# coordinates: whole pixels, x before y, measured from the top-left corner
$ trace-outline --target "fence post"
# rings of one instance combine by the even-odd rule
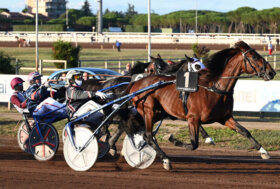
[[[135,61],[134,63],[134,59],[132,59],[132,66],[133,68]]]
[[[67,61],[64,61],[64,69],[68,68],[67,67]]]
[[[40,70],[39,68],[39,72],[41,75],[43,70],[42,65],[42,59],[40,59],[39,62],[39,66]]]
[[[19,70],[18,59],[16,57],[16,75],[19,75]]]
[[[83,61],[79,60],[79,64],[78,67],[82,67],[82,62]]]
[[[119,66],[119,73],[121,73],[121,60],[119,58],[118,68]]]
[[[107,66],[108,63],[106,58],[105,63],[105,69],[107,69],[108,65]]]

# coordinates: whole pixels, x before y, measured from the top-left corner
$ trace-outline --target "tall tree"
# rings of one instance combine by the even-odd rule
[[[129,2],[128,4],[128,8],[126,12],[125,11],[125,16],[128,18],[130,18],[137,14],[138,14],[136,10],[135,12],[135,8],[133,4],[132,6]]]
[[[90,5],[88,1],[89,0],[85,0],[84,4],[81,9],[81,11],[84,17],[85,16],[92,16],[93,15],[90,9]]]

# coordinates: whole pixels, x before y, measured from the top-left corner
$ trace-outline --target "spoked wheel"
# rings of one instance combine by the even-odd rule
[[[26,125],[25,121],[22,121],[21,125],[19,127],[17,134],[17,138],[18,144],[21,150],[25,151],[26,152],[30,152],[29,147],[29,134],[30,132],[27,125]],[[29,120],[29,124],[32,129],[33,126],[34,121],[33,120]]]
[[[67,136],[64,142],[64,147],[63,149],[64,157],[67,163],[73,170],[78,171],[86,171],[90,169],[95,163],[97,159],[98,155],[98,143],[96,138],[94,137],[89,144],[83,151],[79,152],[73,147],[69,139],[69,136]],[[80,149],[84,146],[93,133],[90,129],[83,127],[77,127],[75,128],[74,129],[73,138],[77,148]]]
[[[123,150],[122,152],[125,158],[125,159],[129,165],[136,168],[143,169],[148,168],[154,161],[156,157],[156,152],[150,145],[146,144],[140,151],[136,149],[136,148],[129,139],[128,135],[126,135],[126,136],[123,143]],[[145,141],[144,140],[142,136],[143,135],[137,134],[135,135],[134,135],[133,139],[136,146]]]
[[[44,123],[39,123],[38,126],[34,126],[30,133],[29,145],[31,153],[33,154],[36,159],[42,161],[46,161],[50,159],[54,156],[57,151],[59,144],[59,138],[56,129],[51,125]]]

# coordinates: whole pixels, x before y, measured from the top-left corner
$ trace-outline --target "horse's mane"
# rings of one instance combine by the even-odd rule
[[[85,81],[84,80],[81,86],[82,89],[88,91],[96,91],[102,88],[102,82],[99,80],[93,79],[89,79]]]
[[[168,66],[162,73],[163,74],[168,74],[166,75],[171,74],[176,74],[176,73],[181,67],[183,65],[186,63],[187,63],[189,62],[185,59],[183,60],[182,60],[178,62]]]
[[[149,66],[149,63],[144,63],[137,61],[135,65],[131,68],[130,75],[138,74],[143,73],[144,73],[145,69]]]
[[[237,48],[229,48],[222,50],[215,53],[208,58],[203,62],[206,67],[207,67],[207,71],[201,71],[201,75],[200,77],[205,79],[208,81],[213,81],[217,79],[221,75],[225,68],[225,67],[230,59],[237,54],[238,50]]]

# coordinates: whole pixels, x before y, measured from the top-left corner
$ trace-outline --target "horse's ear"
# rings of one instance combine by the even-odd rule
[[[162,59],[160,55],[161,54],[157,54],[157,58]]]
[[[198,59],[197,55],[195,54],[193,54],[193,57],[197,59]]]
[[[154,61],[156,58],[155,58],[151,56],[150,55],[150,59]]]
[[[189,57],[185,54],[185,56],[188,62],[192,62],[193,60],[193,59]]]

